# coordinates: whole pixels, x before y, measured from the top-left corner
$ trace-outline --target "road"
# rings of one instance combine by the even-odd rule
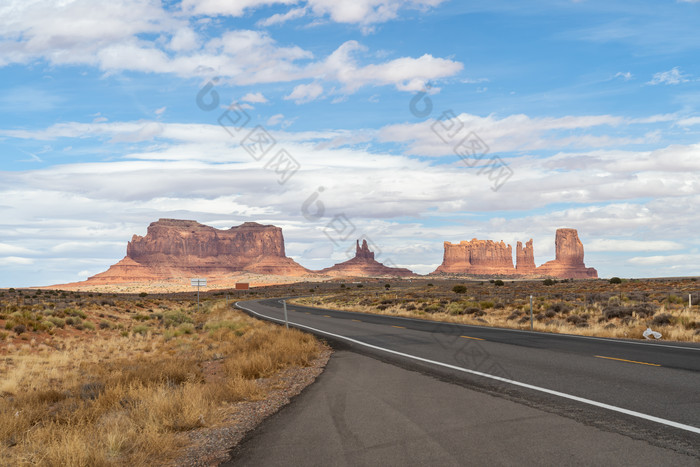
[[[526,409],[565,419],[579,427],[639,441],[667,452],[700,457],[700,345],[603,339],[440,323],[386,316],[344,312],[288,305],[288,313],[290,324],[333,341],[336,347],[362,353],[396,366],[418,371],[434,380],[436,376],[451,388],[459,386],[469,398],[486,397],[501,410],[504,404],[514,404],[521,411]],[[240,307],[256,316],[273,320],[283,320],[282,304],[277,299],[238,303]]]

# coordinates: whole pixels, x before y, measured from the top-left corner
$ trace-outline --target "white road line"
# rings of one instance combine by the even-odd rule
[[[678,346],[641,341],[623,340],[590,336],[554,333],[547,333],[535,331],[487,326],[480,326],[456,323],[417,319],[397,316],[393,316],[358,312],[350,312],[342,310],[329,310],[338,313],[369,316],[386,317],[393,319],[404,320],[420,323],[430,323],[474,329],[487,329],[492,330],[531,334],[542,336],[564,337],[582,339],[597,340],[614,343],[629,344],[660,347],[687,350],[700,351],[700,347],[694,347]],[[314,309],[314,307],[307,307],[302,305],[288,304],[291,306],[304,307]],[[318,310],[323,310],[319,307]]]
[[[377,346],[354,339],[325,331],[298,323],[294,323],[290,321],[290,324],[323,334],[358,344],[363,346],[423,362],[471,374],[499,381],[518,386],[568,399],[635,417],[698,434],[700,434],[700,428],[649,415],[615,406],[580,397],[549,389],[485,373],[456,366]],[[236,302],[236,306],[261,317],[282,323],[285,321],[259,313]]]

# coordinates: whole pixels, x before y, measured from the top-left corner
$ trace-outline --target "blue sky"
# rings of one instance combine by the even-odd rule
[[[555,228],[576,227],[585,247],[587,264],[604,276],[646,277],[700,274],[700,175],[700,68],[699,1],[469,1],[425,0],[141,1],[121,0],[15,1],[0,2],[0,230],[0,286],[26,286],[77,281],[102,271],[123,257],[132,234],[144,235],[148,223],[164,217],[193,219],[223,229],[249,220],[283,227],[288,255],[313,270],[344,260],[354,238],[369,238],[383,261],[427,274],[442,261],[442,242],[476,238],[524,242],[533,237],[537,265],[553,258]],[[265,154],[252,142],[261,135],[275,142]]]

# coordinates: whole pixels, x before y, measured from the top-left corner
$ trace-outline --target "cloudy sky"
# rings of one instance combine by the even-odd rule
[[[700,274],[700,38],[698,0],[603,1],[599,0],[462,1],[452,0],[0,0],[0,286],[32,286],[83,280],[123,258],[128,240],[159,218],[193,219],[223,229],[249,220],[283,227],[288,255],[311,269],[342,261],[355,238],[368,238],[382,261],[426,274],[442,261],[442,242],[476,238],[523,242],[533,237],[537,265],[554,258],[554,231],[560,227],[577,228],[585,247],[585,261],[603,276],[646,277]]]

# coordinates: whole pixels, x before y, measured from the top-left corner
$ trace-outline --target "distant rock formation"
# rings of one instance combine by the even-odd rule
[[[403,268],[388,267],[374,259],[374,252],[370,251],[366,240],[363,240],[361,247],[358,239],[356,242],[356,252],[355,257],[347,261],[333,265],[334,266],[317,271],[317,273],[336,277],[380,277],[384,276],[399,277],[404,277],[417,276],[410,270]]]
[[[444,242],[444,251],[443,262],[432,274],[504,275],[550,276],[564,279],[573,278],[597,278],[597,271],[593,268],[586,268],[583,259],[583,246],[575,229],[558,229],[556,233],[556,259],[548,262],[539,267],[535,267],[533,242],[532,238],[523,246],[521,242],[516,243],[516,267],[513,267],[512,250],[511,245],[507,245],[502,241],[497,243],[491,240],[479,240],[463,241],[458,244]]]
[[[584,256],[584,252],[583,245],[578,236],[577,229],[572,229],[563,228],[556,231],[555,245],[556,251],[555,260],[547,262],[536,269],[539,274],[563,278],[598,278],[596,269],[592,268],[586,268],[583,260]]]
[[[481,240],[473,239],[469,241],[462,241],[458,244],[453,244],[449,242],[444,242],[444,250],[443,263],[432,273],[461,273],[481,275],[500,274],[512,274],[514,270],[511,245],[507,245],[502,241],[497,243],[491,240]]]
[[[522,247],[522,242],[518,241],[516,247],[516,269],[518,273],[527,274],[534,273],[536,268],[534,260],[534,254],[533,241],[531,238],[526,244],[525,248]]]
[[[303,275],[311,272],[286,256],[282,232],[280,227],[249,222],[224,231],[189,220],[161,219],[149,225],[146,237],[135,235],[128,244],[126,257],[106,271],[89,278],[89,282],[107,284],[177,279],[199,276],[214,278],[241,271],[263,274],[282,275]]]

